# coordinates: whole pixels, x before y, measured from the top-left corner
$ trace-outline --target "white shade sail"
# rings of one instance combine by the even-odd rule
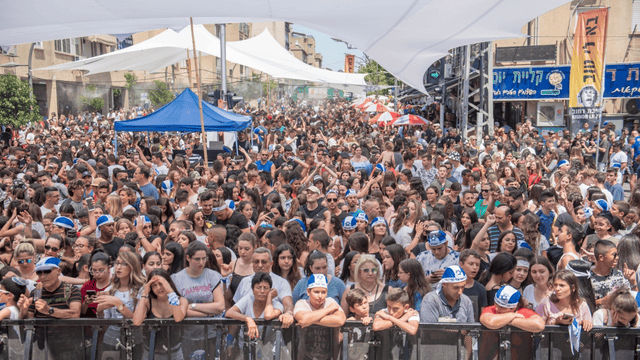
[[[404,0],[391,3],[381,0],[331,0],[327,1],[307,0],[236,0],[232,1],[212,0],[184,0],[177,3],[172,0],[156,0],[152,2],[143,0],[22,0],[18,1],[5,1],[0,18],[0,44],[12,44],[101,34],[132,33],[153,29],[169,28],[180,29],[187,25],[191,15],[196,23],[224,23],[248,21],[288,21],[320,31],[350,43],[374,59],[389,72],[416,89],[424,92],[423,74],[432,63],[446,54],[449,49],[466,44],[522,36],[521,29],[527,22],[560,5],[567,4],[567,0]]]
[[[144,71],[156,71],[184,60],[188,59],[187,50],[192,57],[193,44],[190,27],[186,27],[177,33],[169,29],[154,37],[142,42],[118,51],[90,58],[34,70],[85,70],[92,74],[121,70]],[[366,85],[364,78],[366,74],[346,74],[313,67],[301,61],[286,50],[272,37],[269,31],[265,29],[262,34],[250,39],[236,42],[227,42],[227,60],[231,62],[241,64],[263,72],[277,78],[303,80],[307,81],[351,85]],[[197,51],[207,55],[220,56],[220,40],[212,34],[201,25],[195,25],[194,30]]]

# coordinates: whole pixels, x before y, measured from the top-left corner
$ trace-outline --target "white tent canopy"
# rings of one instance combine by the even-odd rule
[[[177,3],[173,0],[155,0],[151,2],[143,0],[57,0],[53,1],[31,0],[7,2],[0,16],[0,44],[12,44],[92,35],[132,33],[153,29],[172,28],[180,29],[187,25],[191,15],[196,23],[224,23],[250,21],[288,21],[320,31],[350,43],[374,59],[388,71],[414,88],[424,92],[423,75],[428,67],[452,48],[472,43],[523,36],[521,29],[527,22],[558,6],[568,4],[568,0],[405,0],[391,3],[381,0],[356,0],[326,1],[304,0],[237,0],[233,1],[211,0],[184,0]]]
[[[110,53],[78,61],[56,65],[35,70],[85,70],[92,74],[122,70],[156,71],[184,60],[188,59],[187,50],[191,55],[193,46],[190,27],[186,27],[177,33],[169,29],[154,37],[130,47]],[[234,42],[227,42],[227,60],[256,69],[277,78],[293,79],[317,82],[352,85],[366,85],[363,74],[347,74],[316,68],[304,63],[296,58],[279,44],[266,29],[259,36],[246,40]],[[195,25],[194,30],[196,49],[206,55],[220,56],[220,40],[208,31],[201,25]]]

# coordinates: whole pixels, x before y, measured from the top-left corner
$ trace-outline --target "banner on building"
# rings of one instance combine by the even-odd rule
[[[604,88],[605,52],[608,14],[607,7],[582,13],[578,15],[571,66],[569,103],[570,113],[573,129],[585,122],[593,123],[601,119]]]
[[[345,67],[344,72],[347,73],[352,73],[354,72],[355,56],[356,55],[345,54]]]
[[[568,66],[510,67],[493,69],[493,87],[494,101],[553,100],[569,100],[569,80],[571,68]],[[621,63],[619,64],[608,64],[605,68],[604,98],[640,98],[640,63]]]

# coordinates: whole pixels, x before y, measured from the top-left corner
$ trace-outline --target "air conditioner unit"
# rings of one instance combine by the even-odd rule
[[[635,99],[630,99],[626,101],[625,105],[625,109],[628,114],[634,115],[639,113],[640,111],[640,99],[638,98],[633,98]]]
[[[86,57],[84,56],[75,56],[74,61],[77,61],[86,59]]]

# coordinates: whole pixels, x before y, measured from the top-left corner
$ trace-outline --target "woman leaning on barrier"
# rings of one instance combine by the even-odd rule
[[[621,288],[614,292],[611,299],[611,309],[600,309],[595,312],[593,316],[593,325],[596,326],[621,327],[638,327],[639,320],[638,307],[636,299],[629,290]]]
[[[188,305],[188,300],[180,296],[168,272],[163,269],[155,269],[148,275],[147,282],[143,288],[140,298],[133,315],[133,325],[140,326],[145,319],[172,319],[176,322],[182,321],[186,316]],[[181,348],[182,332],[180,327],[169,328],[165,326],[155,334],[155,343],[154,352],[155,358],[160,359],[183,360],[183,354]],[[145,341],[143,358],[148,358],[150,349],[149,346],[151,338],[150,331],[146,326],[143,332],[145,336]]]
[[[276,318],[283,312],[283,305],[278,301],[272,301],[277,295],[277,289],[272,289],[272,280],[269,274],[264,272],[260,272],[255,274],[251,281],[252,293],[245,296],[225,313],[225,317],[246,322],[248,335],[251,339],[255,339],[259,337],[259,330],[254,319],[260,319],[271,320]]]
[[[579,296],[578,281],[575,275],[570,270],[561,270],[553,277],[553,285],[554,293],[540,302],[535,311],[545,320],[546,324],[553,325],[568,325],[572,323],[575,318],[582,327],[584,331],[589,331],[592,327],[592,317],[587,303]]]

